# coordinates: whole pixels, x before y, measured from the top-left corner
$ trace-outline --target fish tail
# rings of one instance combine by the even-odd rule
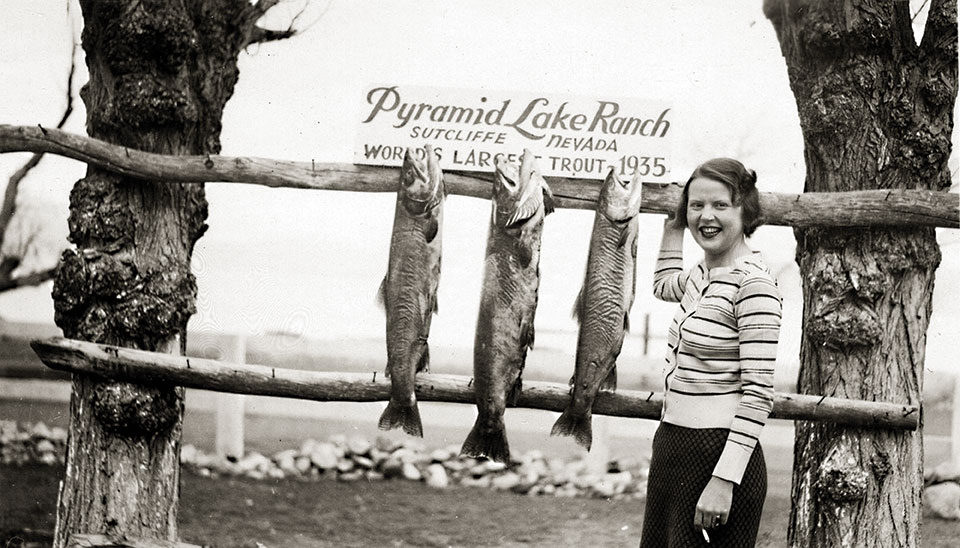
[[[551,436],[571,436],[580,445],[589,451],[592,445],[592,414],[588,413],[581,415],[576,415],[567,408],[561,415],[552,427],[551,432]]]
[[[461,455],[477,458],[485,457],[492,460],[508,464],[510,457],[510,451],[505,431],[502,425],[495,428],[487,427],[481,424],[479,418],[466,439],[460,451]]]
[[[422,424],[417,403],[407,404],[400,404],[390,400],[386,408],[381,415],[378,425],[379,429],[384,430],[389,430],[398,428],[402,428],[404,432],[412,436],[423,437]]]

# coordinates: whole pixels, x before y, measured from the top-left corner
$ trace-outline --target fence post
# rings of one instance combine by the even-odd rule
[[[233,457],[238,459],[242,457],[244,452],[244,435],[245,395],[219,392],[216,395],[216,427],[215,446],[216,454],[221,457]],[[226,335],[222,337],[223,343],[220,349],[220,360],[236,363],[246,363],[246,338],[242,335]]]

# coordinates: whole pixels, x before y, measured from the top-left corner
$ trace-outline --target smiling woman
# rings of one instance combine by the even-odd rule
[[[681,303],[668,332],[664,402],[661,423],[654,438],[642,546],[695,545],[702,536],[721,546],[754,546],[766,491],[766,466],[758,438],[772,407],[774,369],[781,317],[781,298],[776,282],[761,257],[747,246],[745,239],[761,223],[755,173],[734,159],[718,158],[699,165],[686,183],[675,218],[666,222],[654,280],[654,293],[659,299]],[[704,251],[704,259],[688,272],[682,269],[683,228],[690,228],[695,241]]]

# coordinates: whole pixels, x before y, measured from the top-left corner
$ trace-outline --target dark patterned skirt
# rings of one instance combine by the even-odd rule
[[[686,548],[690,547],[729,548],[754,548],[767,487],[767,474],[762,449],[759,444],[755,448],[740,484],[734,487],[732,506],[727,524],[708,531],[710,543],[706,542],[700,530],[694,524],[696,505],[709,479],[724,447],[729,431],[725,429],[693,429],[661,422],[654,438],[640,548]]]

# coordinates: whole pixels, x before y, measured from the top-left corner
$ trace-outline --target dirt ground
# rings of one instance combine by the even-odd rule
[[[618,501],[532,497],[460,486],[440,490],[418,483],[399,481],[341,483],[329,479],[312,482],[289,480],[215,479],[184,473],[181,486],[180,531],[183,541],[217,547],[267,548],[388,547],[527,547],[625,547],[638,545],[644,506],[642,500]],[[49,545],[54,525],[57,484],[63,469],[40,466],[0,467],[0,548],[34,548]],[[767,497],[758,547],[785,547],[790,502],[785,497]],[[960,524],[927,518],[922,525],[924,548],[954,548],[960,535]]]

